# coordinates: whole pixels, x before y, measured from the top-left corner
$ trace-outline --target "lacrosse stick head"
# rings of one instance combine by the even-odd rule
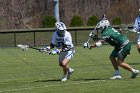
[[[16,46],[22,49],[22,51],[28,50],[29,46],[28,45],[24,45],[20,44]]]

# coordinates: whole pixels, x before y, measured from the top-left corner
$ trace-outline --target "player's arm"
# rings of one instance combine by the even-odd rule
[[[140,20],[136,18],[133,26],[133,29],[130,29],[130,32],[138,32],[139,27],[138,20]]]
[[[92,44],[91,44],[90,48],[100,47],[105,41],[104,40],[100,40],[96,42]]]
[[[65,40],[64,45],[62,49],[62,51],[67,51],[72,49],[73,48],[72,39],[72,38],[71,34],[67,34],[67,38]]]
[[[99,41],[98,39],[95,43],[91,44],[90,48],[93,48],[102,46],[105,41],[106,43],[106,39],[109,38],[105,36],[101,36],[99,39]]]

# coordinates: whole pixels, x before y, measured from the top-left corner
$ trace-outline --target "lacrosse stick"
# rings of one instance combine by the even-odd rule
[[[24,51],[24,50],[28,50],[28,48],[31,48],[37,50],[41,50],[39,49],[28,45],[24,45],[20,44],[16,46],[20,48]]]
[[[44,52],[45,52],[49,53],[50,51],[46,48],[38,48],[27,45],[24,45],[20,44],[16,46],[22,49],[22,51],[28,50],[28,48],[34,49],[39,51],[43,53]]]
[[[127,25],[123,24],[122,23],[119,27],[120,30],[122,31],[122,30],[127,32],[124,33],[132,32],[136,33],[140,33],[140,32],[138,32],[132,29],[129,29]]]
[[[104,13],[101,19],[96,25],[92,32],[90,32],[88,40],[84,43],[83,47],[86,48],[87,46],[90,50],[91,49],[90,45],[91,46],[89,43],[92,38],[94,41],[100,38],[97,37],[97,35],[95,35],[95,31],[97,31],[97,27],[98,27],[101,20],[107,20],[106,15]]]
[[[97,31],[97,27],[98,23],[92,32],[90,32],[88,40],[83,44],[83,48],[87,48],[86,47],[90,49],[91,49],[90,45],[91,46],[89,42],[90,42],[91,39],[96,40],[98,38],[95,34],[96,29]]]

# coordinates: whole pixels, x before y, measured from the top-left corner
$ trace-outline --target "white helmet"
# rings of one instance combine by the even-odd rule
[[[56,22],[55,25],[56,28],[59,36],[64,36],[66,29],[67,29],[64,23],[62,22]]]
[[[110,25],[110,22],[109,21],[105,19],[106,20],[102,20],[98,23],[96,27],[99,28],[100,28],[104,29]]]

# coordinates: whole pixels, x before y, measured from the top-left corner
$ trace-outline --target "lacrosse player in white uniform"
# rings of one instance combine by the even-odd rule
[[[139,15],[135,20],[134,25],[132,30],[129,30],[133,32],[138,32],[137,43],[137,47],[139,54],[140,52],[140,8],[139,10]]]
[[[74,44],[73,46],[71,34],[67,31],[66,31],[67,29],[64,23],[62,22],[56,22],[55,24],[56,30],[53,34],[52,39],[50,46],[47,47],[48,50],[50,50],[50,54],[55,55],[53,54],[58,54],[59,56],[59,67],[60,65],[63,69],[63,76],[61,80],[61,81],[65,81],[71,77],[69,76],[73,73],[74,69],[70,68],[68,64],[70,60],[70,58],[71,60],[73,56],[75,51],[74,48]],[[51,50],[52,49],[54,50]]]

